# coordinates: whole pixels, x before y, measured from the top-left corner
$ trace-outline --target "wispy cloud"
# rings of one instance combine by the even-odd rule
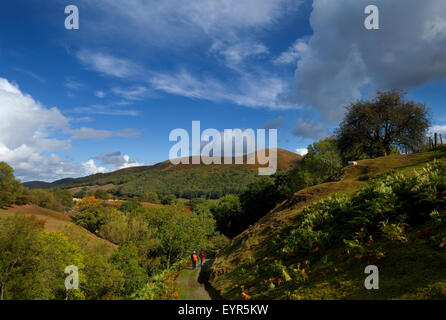
[[[134,63],[131,60],[120,58],[100,52],[95,52],[87,50],[80,50],[76,55],[80,62],[90,69],[103,74],[119,78],[130,78],[136,76],[139,72],[139,67]]]
[[[290,104],[281,99],[286,95],[289,89],[287,83],[279,78],[269,75],[257,76],[246,74],[232,83],[228,84],[212,77],[197,77],[184,70],[174,73],[159,73],[155,74],[150,78],[150,82],[156,90],[162,91],[170,94],[179,95],[190,98],[201,99],[216,102],[228,101],[243,106],[252,107],[256,108],[261,107],[275,109],[281,109],[298,108],[298,106]]]
[[[76,114],[102,115],[117,116],[137,116],[141,113],[139,110],[131,109],[127,109],[117,108],[114,106],[121,106],[128,105],[127,101],[125,104],[118,102],[113,105],[94,105],[77,107],[67,111],[67,113]]]
[[[20,72],[29,76],[43,83],[45,83],[46,82],[44,78],[31,71],[20,68],[15,68],[16,71]]]
[[[137,86],[127,89],[125,89],[116,87],[112,89],[113,93],[116,95],[120,96],[125,99],[132,100],[140,100],[146,97],[151,93],[149,88],[142,86]]]
[[[296,64],[299,58],[301,58],[304,53],[308,50],[308,45],[304,40],[300,39],[298,39],[285,51],[281,53],[279,57],[276,58],[273,62],[276,64]]]
[[[100,90],[98,91],[96,91],[95,94],[96,97],[101,99],[105,98],[106,95],[104,91]]]
[[[269,51],[267,47],[262,43],[257,42],[249,40],[242,41],[238,40],[234,42],[226,43],[220,40],[216,40],[213,44],[209,50],[209,52],[223,58],[226,65],[230,68],[238,70],[240,64],[246,59],[250,57],[262,55],[267,54]]]
[[[82,88],[83,86],[83,84],[79,82],[74,80],[70,77],[66,77],[65,80],[65,84],[64,84],[66,88],[73,90],[78,90]]]
[[[71,134],[71,139],[83,140],[90,139],[99,140],[103,140],[107,138],[114,137],[136,138],[140,136],[140,132],[134,129],[126,129],[119,131],[103,130],[99,130],[91,128],[87,128],[83,127],[83,128],[67,130]]]

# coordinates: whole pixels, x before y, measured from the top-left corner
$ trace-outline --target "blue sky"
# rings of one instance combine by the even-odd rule
[[[167,160],[172,143],[168,139],[170,131],[176,128],[191,130],[191,121],[199,120],[203,129],[278,128],[278,146],[294,152],[330,134],[342,118],[344,106],[357,99],[370,97],[377,90],[396,88],[407,90],[409,98],[426,103],[431,107],[436,131],[446,132],[445,90],[446,62],[446,23],[441,12],[446,12],[444,1],[426,1],[422,7],[419,1],[395,1],[393,5],[383,0],[375,1],[380,9],[380,30],[369,31],[364,28],[364,9],[369,1],[355,0],[237,0],[153,1],[133,0],[19,1],[0,3],[0,161],[6,161],[14,167],[17,176],[24,181],[37,179],[49,181],[70,176],[78,176],[130,166],[154,163]],[[66,30],[64,9],[67,4],[77,5],[80,13],[80,30]]]

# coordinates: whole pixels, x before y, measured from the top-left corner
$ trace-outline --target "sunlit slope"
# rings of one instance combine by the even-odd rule
[[[40,221],[44,223],[44,229],[47,231],[59,231],[68,236],[70,240],[77,241],[81,246],[85,246],[93,251],[108,255],[115,250],[117,246],[108,241],[101,238],[81,227],[75,224],[72,221],[70,217],[63,213],[43,208],[33,205],[25,205],[21,206],[16,206],[6,209],[0,209],[0,218],[17,215],[24,215]]]
[[[362,186],[380,175],[394,171],[410,174],[435,158],[446,163],[446,152],[437,151],[410,155],[396,155],[374,159],[359,161],[357,166],[345,167],[340,174],[332,179],[333,181],[308,188],[295,193],[291,199],[279,205],[254,225],[234,239],[231,244],[218,254],[212,265],[211,283],[226,299],[243,299],[247,295],[255,299],[373,299],[436,298],[431,294],[437,290],[442,295],[442,288],[438,289],[439,284],[446,280],[446,252],[436,250],[426,241],[418,241],[419,229],[413,229],[408,232],[409,243],[402,245],[383,245],[389,253],[382,265],[382,284],[387,290],[364,291],[364,263],[344,259],[346,249],[339,247],[327,252],[328,260],[311,266],[308,281],[299,285],[280,284],[286,277],[275,279],[269,274],[259,274],[249,273],[253,265],[260,265],[275,254],[272,250],[280,250],[281,244],[272,245],[274,237],[286,228],[295,224],[303,208],[317,201],[338,193],[353,194]],[[412,265],[403,261],[416,261]],[[301,268],[306,268],[304,260]],[[408,282],[413,284],[409,289]],[[446,298],[446,288],[443,297]]]

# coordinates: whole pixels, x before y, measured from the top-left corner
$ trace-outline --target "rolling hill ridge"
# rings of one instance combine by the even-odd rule
[[[243,156],[243,164],[236,164],[236,158],[231,159],[232,164],[224,164],[223,158],[221,165],[190,164],[185,164],[173,165],[169,160],[150,166],[146,166],[127,168],[104,174],[97,174],[77,179],[67,178],[50,183],[37,181],[27,182],[23,185],[32,189],[63,189],[96,188],[103,188],[119,197],[142,197],[149,192],[153,192],[161,196],[173,193],[176,197],[191,198],[204,196],[208,198],[217,198],[229,193],[237,194],[243,191],[249,182],[258,176],[258,167],[266,167],[258,163],[256,154],[256,164],[247,164],[247,156]],[[300,155],[281,149],[277,149],[277,169],[286,169],[298,165],[301,159]]]

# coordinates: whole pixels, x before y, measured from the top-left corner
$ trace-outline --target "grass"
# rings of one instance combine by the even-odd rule
[[[198,283],[198,277],[201,269],[200,268],[199,263],[197,263],[197,268],[193,269],[189,266],[183,269],[178,276],[175,283],[178,291],[178,300],[209,300],[210,298],[203,285]]]
[[[81,227],[74,224],[69,216],[59,212],[43,208],[33,205],[24,205],[22,206],[15,206],[5,209],[0,209],[0,218],[17,215],[24,215],[29,217],[33,216],[38,219],[45,221],[44,229],[47,231],[59,231],[67,235],[70,240],[79,242],[78,243],[83,247],[90,250],[104,254],[106,256],[110,255],[117,247],[117,246],[108,241],[98,237],[94,234]]]
[[[366,264],[353,258],[346,258],[341,249],[331,250],[323,261],[311,267],[311,274],[308,281],[297,288],[290,288],[285,284],[273,289],[264,286],[265,279],[249,272],[251,264],[261,264],[263,260],[271,255],[267,245],[275,235],[287,226],[294,223],[300,214],[302,209],[312,203],[337,193],[352,194],[357,191],[359,187],[381,175],[395,170],[407,174],[411,174],[428,162],[436,159],[446,163],[446,150],[441,150],[410,155],[398,155],[358,161],[358,166],[350,166],[343,169],[337,181],[329,182],[299,191],[290,199],[280,204],[267,215],[233,240],[229,246],[219,252],[211,267],[212,271],[210,281],[214,288],[218,290],[223,297],[229,299],[243,299],[242,293],[245,289],[255,299],[273,298],[278,299],[394,299],[428,299],[434,296],[446,298],[443,294],[444,274],[446,263],[446,250],[440,250],[431,247],[425,242],[413,239],[403,245],[387,248],[389,255],[383,262],[381,272],[381,290],[373,291],[364,290],[364,269]],[[251,288],[242,287],[241,283],[257,283]],[[363,178],[366,174],[368,179]]]

